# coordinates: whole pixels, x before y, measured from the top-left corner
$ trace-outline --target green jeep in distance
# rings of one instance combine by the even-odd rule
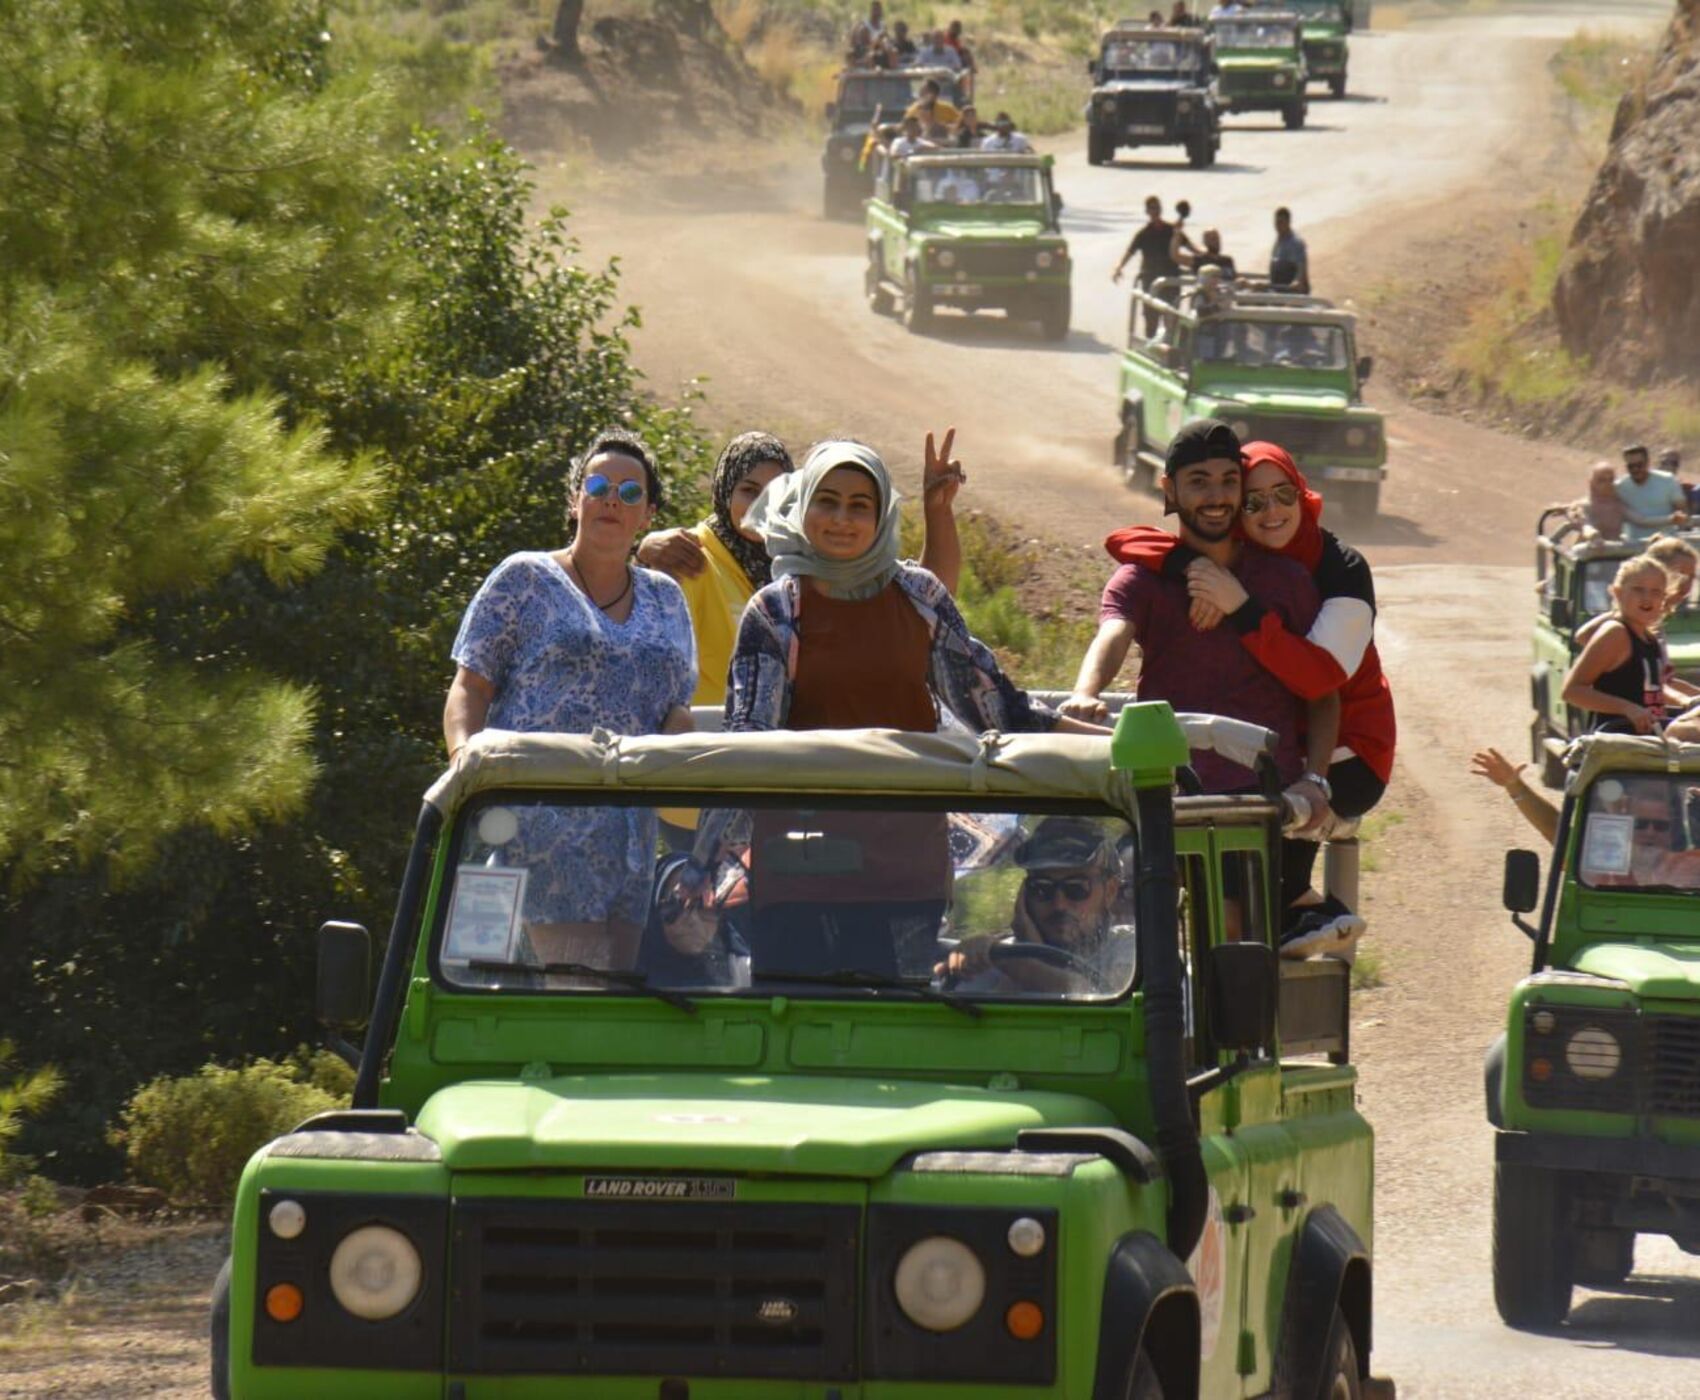
[[[1362,402],[1362,387],[1373,367],[1371,358],[1356,356],[1354,316],[1317,297],[1237,290],[1218,312],[1199,312],[1200,288],[1190,280],[1158,283],[1151,293],[1133,290],[1128,347],[1121,354],[1119,420],[1114,456],[1130,488],[1155,490],[1168,442],[1184,423],[1204,416],[1227,420],[1243,440],[1269,440],[1288,449],[1312,483],[1357,522],[1376,516],[1387,456],[1382,414]],[[1157,322],[1154,337],[1142,334],[1148,310]]]
[[[1621,541],[1585,540],[1565,530],[1566,515],[1560,507],[1545,511],[1537,526],[1536,572],[1538,589],[1531,672],[1531,758],[1546,785],[1559,788],[1565,779],[1564,751],[1570,742],[1588,729],[1588,716],[1561,700],[1564,678],[1584,644],[1577,638],[1590,622],[1613,609],[1610,587],[1621,562],[1642,552],[1639,545]],[[1664,633],[1671,660],[1680,678],[1700,685],[1700,600],[1691,595],[1664,623]],[[1700,531],[1671,531],[1700,549]]]
[[[1046,339],[1066,339],[1071,319],[1071,259],[1059,222],[1061,200],[1051,185],[1052,156],[943,150],[893,161],[880,151],[873,195],[867,204],[866,297],[875,313],[888,314],[900,304],[905,324],[918,333],[931,328],[936,310],[947,307],[969,312],[1001,308],[1012,318],[1037,320]]]
[[[823,177],[823,215],[828,220],[856,217],[874,184],[873,156],[868,150],[868,136],[875,123],[897,122],[916,98],[923,82],[930,78],[939,82],[942,99],[960,106],[958,76],[947,69],[910,69],[894,70],[848,69],[839,74],[836,99],[826,105],[827,135],[821,158]]]
[[[1308,82],[1326,81],[1332,98],[1341,99],[1346,95],[1349,54],[1348,33],[1352,26],[1349,8],[1339,0],[1289,0],[1288,8],[1299,16],[1303,52]]]
[[[1543,900],[1538,856],[1526,850],[1507,853],[1504,902],[1535,945],[1533,971],[1512,992],[1506,1030],[1487,1055],[1486,1112],[1496,1131],[1493,1256],[1496,1304],[1511,1327],[1555,1327],[1569,1312],[1574,1284],[1614,1289],[1632,1272],[1636,1234],[1667,1234],[1686,1252],[1700,1255],[1700,745],[1668,745],[1658,739],[1602,735],[1581,739],[1575,747]],[[1540,904],[1538,925],[1523,921]]]
[[[213,1312],[214,1393],[247,1400],[536,1397],[871,1400],[1392,1395],[1369,1377],[1373,1150],[1347,1054],[1348,968],[1338,961],[1280,962],[1271,943],[1280,807],[1264,797],[1176,797],[1190,747],[1217,750],[1267,774],[1268,732],[1147,703],[1126,708],[1113,739],[840,731],[634,738],[485,732],[426,796],[371,1011],[351,1110],[313,1119],[259,1151],[244,1171]],[[697,809],[696,879],[681,886],[662,851],[635,959],[615,953],[624,929],[584,940],[587,961],[540,965],[532,950],[582,881],[637,873],[657,808]],[[366,935],[351,924],[321,931],[320,1016],[346,1032],[365,1019]],[[627,861],[601,870],[582,854],[610,830]]]
[[[1306,89],[1309,77],[1302,45],[1299,16],[1293,13],[1257,10],[1219,16],[1211,20],[1218,70],[1218,94],[1223,106],[1233,115],[1255,111],[1279,111],[1287,129],[1303,128],[1308,112]]]
[[[1089,164],[1102,165],[1113,159],[1119,147],[1183,145],[1193,169],[1214,165],[1221,138],[1220,117],[1213,86],[1214,68],[1208,37],[1196,29],[1116,26],[1103,36],[1099,59],[1087,62],[1095,84],[1087,105]]]

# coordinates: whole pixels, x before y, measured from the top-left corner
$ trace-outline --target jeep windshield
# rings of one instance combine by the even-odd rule
[[[1255,369],[1288,368],[1345,371],[1350,363],[1346,334],[1340,327],[1314,323],[1265,320],[1247,321],[1216,318],[1201,319],[1196,332],[1194,358],[1202,362]]]
[[[861,117],[865,120],[878,107],[895,120],[914,102],[921,80],[917,77],[871,73],[848,78],[843,81],[838,107],[838,119]],[[951,99],[950,91],[940,94],[947,100]]]
[[[589,806],[560,795],[491,794],[465,810],[457,821],[451,879],[439,900],[432,946],[433,972],[450,989],[500,994],[816,997],[947,1002],[1097,1000],[1125,995],[1135,978],[1131,827],[1102,808],[960,810],[937,800],[839,800],[811,808],[754,798],[688,812],[647,805]]]
[[[1240,19],[1216,21],[1214,28],[1219,48],[1239,50],[1291,50],[1297,46],[1296,26],[1290,22],[1274,22]]]
[[[1101,66],[1102,75],[1107,76],[1119,73],[1145,75],[1190,72],[1198,66],[1201,47],[1197,43],[1174,40],[1117,40],[1104,44]]]
[[[913,199],[917,203],[988,206],[1029,205],[1042,207],[1045,203],[1043,171],[1031,165],[1007,166],[974,163],[957,166],[918,166],[913,169]]]
[[[1582,883],[1591,888],[1700,895],[1700,783],[1694,774],[1625,774],[1604,776],[1590,787],[1584,813],[1578,865]]]
[[[1292,0],[1291,4],[1283,8],[1289,8],[1300,16],[1301,20],[1324,22],[1344,23],[1344,8],[1337,0]]]

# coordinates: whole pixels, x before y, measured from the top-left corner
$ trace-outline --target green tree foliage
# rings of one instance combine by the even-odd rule
[[[299,1062],[276,1062],[262,1058],[237,1069],[209,1063],[190,1076],[156,1078],[136,1092],[122,1112],[122,1126],[114,1136],[124,1149],[129,1172],[137,1181],[160,1187],[178,1204],[224,1205],[232,1199],[243,1166],[256,1149],[315,1114],[346,1105],[346,1099],[313,1082],[311,1066]]]
[[[370,85],[333,79],[322,59],[323,16],[315,5],[248,0],[211,9],[170,0],[37,0],[0,9],[0,491],[0,666],[0,856],[19,874],[48,868],[68,852],[134,866],[164,834],[194,822],[225,832],[298,808],[309,783],[310,692],[272,678],[247,649],[170,651],[147,634],[148,609],[251,567],[276,587],[296,583],[321,565],[338,532],[371,510],[381,493],[370,461],[333,445],[315,418],[291,412],[290,388],[315,381],[393,317],[380,234],[364,216],[380,160],[371,140]]]
[[[529,224],[531,189],[522,162],[491,135],[410,134],[373,93],[406,86],[402,79],[351,83],[336,68],[358,44],[313,47],[312,81],[275,99],[310,108],[320,100],[348,114],[348,165],[362,189],[318,213],[326,248],[359,247],[358,267],[336,257],[297,305],[302,324],[285,336],[281,311],[255,312],[253,359],[247,330],[229,331],[242,365],[226,369],[225,400],[256,395],[327,459],[359,464],[365,510],[324,541],[310,574],[274,570],[262,554],[243,555],[192,583],[124,603],[116,635],[154,661],[244,675],[293,699],[314,776],[295,811],[230,831],[210,812],[156,843],[153,862],[114,881],[115,860],[42,877],[0,906],[0,1018],[38,1058],[62,1064],[74,1089],[30,1135],[46,1169],[63,1177],[111,1175],[104,1125],[139,1083],[205,1063],[275,1053],[311,1034],[313,930],[324,917],[353,917],[384,933],[421,793],[442,763],[439,723],[454,629],[479,580],[507,553],[561,542],[566,458],[595,429],[616,421],[640,430],[661,454],[682,513],[702,508],[697,483],[707,463],[687,411],[658,407],[643,398],[625,336],[637,317],[619,306],[616,268],[585,267],[561,211]],[[252,74],[215,73],[225,101],[247,100]],[[236,744],[249,726],[218,717],[206,742]],[[288,11],[284,0],[248,8]]]
[[[9,1149],[21,1130],[26,1115],[38,1115],[59,1095],[64,1082],[58,1070],[50,1067],[21,1072],[15,1065],[15,1046],[10,1040],[0,1040],[0,1185],[7,1184],[33,1164],[28,1160],[11,1156]]]

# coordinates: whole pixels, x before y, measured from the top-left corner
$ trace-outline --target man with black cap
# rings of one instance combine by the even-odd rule
[[[1636,444],[1623,449],[1625,475],[1616,481],[1615,490],[1625,512],[1624,538],[1631,542],[1646,541],[1666,527],[1686,524],[1688,501],[1674,472],[1652,470],[1649,450],[1644,445]]]
[[[1002,936],[978,935],[966,938],[940,970],[966,990],[1095,995],[1118,995],[1132,980],[1137,953],[1133,927],[1115,922],[1115,908],[1122,882],[1121,864],[1113,839],[1102,824],[1088,817],[1054,816],[1043,819],[1016,849],[1015,864],[1027,873],[1014,902],[1010,931]],[[1032,953],[993,951],[1011,945],[1032,945]]]
[[[1273,608],[1294,635],[1307,635],[1320,606],[1313,580],[1298,563],[1266,551],[1247,548],[1235,530],[1242,502],[1242,451],[1237,434],[1219,420],[1198,420],[1180,429],[1168,447],[1163,485],[1167,512],[1178,516],[1180,540],[1235,574],[1250,595],[1246,605],[1223,625],[1200,631],[1191,624],[1188,587],[1135,564],[1125,563],[1112,575],[1102,597],[1099,629],[1085,657],[1072,695],[1061,709],[1080,718],[1105,718],[1100,696],[1120,672],[1132,642],[1141,648],[1138,698],[1169,701],[1177,711],[1215,713],[1259,724],[1279,735],[1276,763],[1284,784],[1292,784],[1304,771],[1305,704],[1252,658],[1239,634],[1256,628],[1264,612]],[[1213,753],[1195,754],[1194,767],[1206,791],[1223,793],[1253,788],[1255,780],[1250,771]]]

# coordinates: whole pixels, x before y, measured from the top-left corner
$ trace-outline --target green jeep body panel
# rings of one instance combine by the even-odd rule
[[[1169,1399],[1264,1395],[1280,1364],[1299,1376],[1341,1313],[1368,1368],[1373,1151],[1345,1044],[1347,970],[1342,963],[1285,963],[1268,1043],[1237,1056],[1213,1044],[1225,984],[1212,991],[1230,887],[1244,954],[1270,935],[1280,813],[1263,797],[1174,798],[1175,770],[1199,735],[1160,704],[1125,709],[1115,740],[842,732],[628,739],[483,733],[429,796],[404,883],[351,1113],[308,1123],[255,1155],[238,1188],[228,1300],[228,1393],[244,1400],[479,1397],[632,1400],[676,1393],[716,1400],[1124,1399],[1140,1350],[1156,1364]],[[476,991],[446,979],[440,956],[459,838],[493,801],[759,800],[763,792],[816,804],[956,800],[1049,812],[1118,813],[1136,835],[1142,978],[1122,996],[982,1003],[977,1016],[923,997],[871,990],[700,994],[690,1012],[629,990]],[[402,1230],[425,1260],[420,1292],[396,1318],[351,1325],[326,1284],[323,1262],[343,1230],[372,1223]],[[903,1317],[891,1282],[898,1245],[935,1234],[969,1240],[987,1279],[980,1311],[958,1330],[927,1334]],[[1167,1249],[1185,1182],[1196,1181],[1193,1269]],[[1012,1339],[1001,1320],[1011,1299],[1041,1300],[1044,1326],[1033,1340]],[[261,1300],[278,1281],[302,1287],[307,1306],[293,1324],[271,1322]],[[305,1208],[300,1237],[276,1239],[270,1211],[286,1198]],[[1020,1258],[1005,1234],[1024,1218],[1045,1227],[1039,1254]],[[688,1370],[671,1361],[700,1323],[711,1360]],[[1158,1075],[1171,1063],[1181,1119],[1164,1118]],[[763,1281],[817,1263],[813,1292]],[[1202,1155],[1202,1175],[1188,1176],[1188,1142]],[[831,1356],[815,1371],[795,1357]]]
[[[1535,940],[1533,971],[1512,990],[1505,1031],[1487,1058],[1487,1108],[1496,1132],[1495,1279],[1500,1312],[1511,1325],[1549,1326],[1567,1313],[1573,1282],[1610,1288],[1629,1271],[1635,1234],[1668,1234],[1692,1252],[1700,1244],[1700,1081],[1700,745],[1669,745],[1657,739],[1603,735],[1581,738],[1567,753],[1568,781],[1538,925],[1523,925]],[[1514,897],[1508,860],[1507,903],[1522,907]],[[1534,856],[1513,853],[1532,867]]]
[[[1343,97],[1346,91],[1349,60],[1349,41],[1347,36],[1351,27],[1348,10],[1341,0],[1291,0],[1288,7],[1300,17],[1303,52],[1308,82],[1327,82],[1333,97]]]
[[[1361,390],[1372,365],[1356,355],[1355,317],[1320,298],[1241,292],[1229,310],[1202,319],[1190,309],[1194,288],[1187,283],[1158,286],[1156,299],[1134,292],[1128,347],[1120,354],[1118,429],[1114,457],[1131,488],[1154,489],[1168,442],[1185,423],[1210,416],[1230,422],[1243,441],[1268,440],[1285,447],[1317,488],[1355,519],[1366,520],[1376,515],[1388,452],[1382,414],[1362,401]],[[1161,319],[1157,335],[1148,339],[1142,332],[1147,307]],[[1181,305],[1177,308],[1162,299],[1165,292]]]
[[[1000,308],[1012,318],[1036,319],[1048,339],[1064,339],[1070,324],[1072,260],[1058,220],[1059,204],[1051,183],[1052,157],[962,151],[920,155],[894,161],[880,153],[873,194],[866,206],[867,256],[865,287],[870,304],[878,313],[900,303],[910,329],[927,330],[937,309],[948,307],[968,312]],[[959,189],[975,196],[966,200],[937,198]]]
[[[839,74],[835,99],[826,108],[827,131],[821,157],[823,177],[823,215],[830,220],[857,216],[874,183],[874,166],[867,146],[873,124],[898,123],[927,78],[939,82],[943,99],[960,106],[958,76],[947,69],[909,69],[891,70],[849,69]]]
[[[1218,73],[1217,86],[1220,102],[1232,114],[1278,110],[1289,128],[1303,127],[1307,114],[1306,86],[1310,78],[1304,52],[1300,16],[1288,11],[1258,10],[1216,17],[1211,23]]]
[[[1641,546],[1623,541],[1584,540],[1565,527],[1563,513],[1556,508],[1543,515],[1537,529],[1536,571],[1539,588],[1532,636],[1531,693],[1531,759],[1549,786],[1558,787],[1564,780],[1563,748],[1587,729],[1590,717],[1561,700],[1565,676],[1584,645],[1578,635],[1613,607],[1609,589],[1620,563],[1641,552]],[[1665,644],[1678,677],[1700,685],[1700,601],[1691,596],[1664,623]],[[1675,532],[1700,549],[1700,531]]]
[[[1220,145],[1220,112],[1215,89],[1215,67],[1209,38],[1199,30],[1124,25],[1114,27],[1103,36],[1098,57],[1087,64],[1095,84],[1087,104],[1088,161],[1095,166],[1109,162],[1121,147],[1181,145],[1194,169],[1213,165]]]

